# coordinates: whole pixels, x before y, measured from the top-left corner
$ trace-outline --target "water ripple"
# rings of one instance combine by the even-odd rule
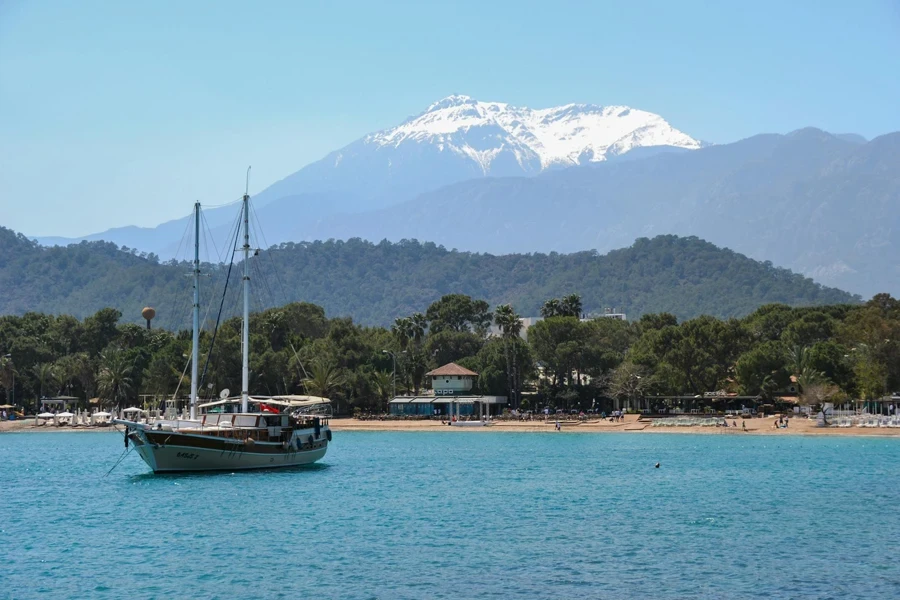
[[[849,598],[892,598],[900,596],[900,570],[894,564],[900,548],[900,520],[895,516],[900,468],[900,440],[781,437],[546,435],[459,432],[417,433],[340,433],[324,462],[312,468],[269,472],[153,476],[136,456],[128,457],[108,478],[103,476],[121,452],[121,438],[107,434],[27,434],[0,437],[0,500],[5,510],[0,534],[1,598],[319,597],[373,599],[438,598]]]

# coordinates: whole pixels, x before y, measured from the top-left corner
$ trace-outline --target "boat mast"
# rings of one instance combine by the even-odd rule
[[[242,378],[241,411],[245,413],[249,411],[249,328],[250,286],[249,265],[250,252],[249,235],[249,196],[246,190],[243,199],[243,222],[244,226],[243,265],[243,307],[242,330]]]
[[[199,373],[199,345],[200,295],[199,291],[200,279],[199,238],[200,216],[200,203],[196,202],[194,207],[195,211],[195,223],[193,277],[193,312],[192,335],[192,357],[190,407],[190,420],[196,419],[196,410],[198,393]]]

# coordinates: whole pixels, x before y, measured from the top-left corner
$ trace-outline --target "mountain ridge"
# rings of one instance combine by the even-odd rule
[[[392,206],[448,184],[478,178],[537,174],[548,169],[626,156],[630,150],[654,147],[699,148],[702,143],[673,128],[660,115],[624,106],[570,105],[537,110],[496,102],[480,102],[465,96],[449,96],[396,126],[364,136],[268,186],[253,198],[257,208],[292,197],[312,220]],[[152,228],[131,229],[127,226],[75,238],[37,237],[44,244],[76,243],[83,240],[104,240],[127,246],[136,244],[129,236],[138,236],[141,249],[167,257],[174,254],[186,219],[176,219]],[[230,221],[218,211],[207,211],[207,218],[220,224]]]
[[[440,188],[393,207],[302,224],[284,224],[293,239],[397,239],[426,236],[434,242],[462,250],[493,252],[571,252],[590,247],[604,252],[627,244],[636,237],[666,234],[695,235],[760,260],[771,260],[822,282],[869,296],[882,290],[900,294],[900,267],[889,260],[897,253],[894,240],[900,224],[900,134],[886,134],[863,144],[843,140],[817,129],[805,128],[786,135],[762,134],[734,143],[687,152],[662,153],[642,160],[612,161],[545,173],[538,176],[465,181]],[[467,227],[430,228],[440,216],[466,214]],[[262,210],[260,214],[266,224],[278,227]]]
[[[809,279],[693,237],[662,236],[635,240],[630,246],[601,255],[595,252],[496,255],[449,250],[433,243],[412,241],[371,243],[362,240],[286,243],[261,252],[252,267],[254,310],[302,300],[323,306],[330,316],[351,316],[362,324],[387,325],[397,317],[420,311],[445,294],[462,293],[487,300],[493,305],[511,302],[522,315],[535,316],[546,299],[574,292],[581,293],[586,312],[599,312],[614,305],[635,318],[646,312],[670,312],[683,319],[707,313],[718,317],[743,316],[765,303],[780,302],[796,306],[858,302],[859,298],[840,290],[824,287]],[[109,242],[84,242],[66,247],[44,247],[0,227],[0,252],[13,258],[0,267],[0,314],[18,314],[34,311],[83,317],[109,305],[122,311],[130,322],[141,322],[141,308],[155,306],[158,326],[181,327],[189,321],[190,289],[184,275],[190,268],[187,263],[159,263],[155,258],[122,251]],[[216,306],[227,271],[225,265],[205,265],[202,270],[211,276],[201,284],[201,306]],[[232,282],[225,303],[226,317],[240,312],[237,280]],[[231,276],[240,277],[238,267]]]

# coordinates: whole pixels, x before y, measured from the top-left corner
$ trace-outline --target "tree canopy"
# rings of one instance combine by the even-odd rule
[[[764,304],[777,303],[793,306],[828,305],[858,302],[856,297],[836,289],[822,287],[810,279],[693,238],[662,236],[652,239],[640,238],[633,246],[604,255],[589,251],[570,254],[518,254],[497,256],[448,250],[435,244],[412,241],[374,243],[358,240],[292,243],[270,248],[252,259],[253,309],[259,311],[300,301],[321,306],[332,316],[349,316],[366,325],[387,325],[444,299],[427,317],[436,333],[443,329],[476,331],[491,324],[490,307],[511,303],[522,316],[537,317],[551,297],[561,311],[546,316],[598,314],[613,306],[634,320],[645,314],[667,312],[685,320],[705,314],[721,318],[742,317]],[[184,276],[191,269],[187,263],[161,262],[156,257],[102,242],[86,242],[66,247],[44,247],[0,227],[0,290],[0,314],[48,313],[84,319],[105,308],[119,311],[121,321],[142,324],[141,309],[149,305],[157,310],[154,326],[178,329],[190,324],[190,291]],[[226,265],[202,264],[201,301],[207,320],[215,320],[228,269]],[[799,324],[794,334],[800,344],[828,333],[829,321]],[[225,317],[239,314],[239,269],[234,268],[224,306]],[[109,313],[90,326],[90,335],[101,336],[90,349],[96,351],[109,321]],[[470,306],[459,300],[466,295],[474,299]]]
[[[585,409],[619,398],[641,395],[698,395],[722,391],[773,399],[791,386],[809,399],[872,398],[900,389],[900,302],[884,293],[865,303],[796,307],[767,303],[741,318],[704,315],[681,320],[672,313],[645,314],[631,322],[603,316],[579,318],[581,297],[568,291],[554,302],[560,309],[528,327],[513,303],[494,304],[461,293],[445,294],[394,319],[392,326],[369,326],[344,316],[327,316],[324,307],[301,301],[253,312],[250,319],[250,392],[265,395],[307,393],[332,397],[338,412],[383,410],[389,393],[420,393],[428,370],[452,361],[479,373],[475,393],[508,396],[511,407],[536,408],[547,406]],[[65,394],[118,406],[185,395],[190,387],[187,365],[191,341],[190,331],[147,327],[126,321],[117,308],[106,307],[82,318],[33,312],[0,317],[0,386],[11,400],[32,405],[38,397]],[[241,320],[227,315],[208,318],[200,339],[199,387],[204,398],[214,398],[222,388],[240,389]],[[545,299],[538,306],[555,306]]]

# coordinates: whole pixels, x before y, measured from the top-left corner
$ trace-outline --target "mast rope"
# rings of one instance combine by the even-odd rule
[[[237,247],[238,235],[240,231],[239,223],[240,219],[236,220],[237,225],[234,229],[234,236],[232,246],[232,253],[231,257],[225,278],[225,283],[220,302],[220,305],[215,324],[209,349],[204,366],[203,372],[198,385],[202,385],[205,381],[212,356],[215,342],[220,324],[228,288],[228,285],[231,279],[231,274],[234,264],[234,257],[237,251]]]

